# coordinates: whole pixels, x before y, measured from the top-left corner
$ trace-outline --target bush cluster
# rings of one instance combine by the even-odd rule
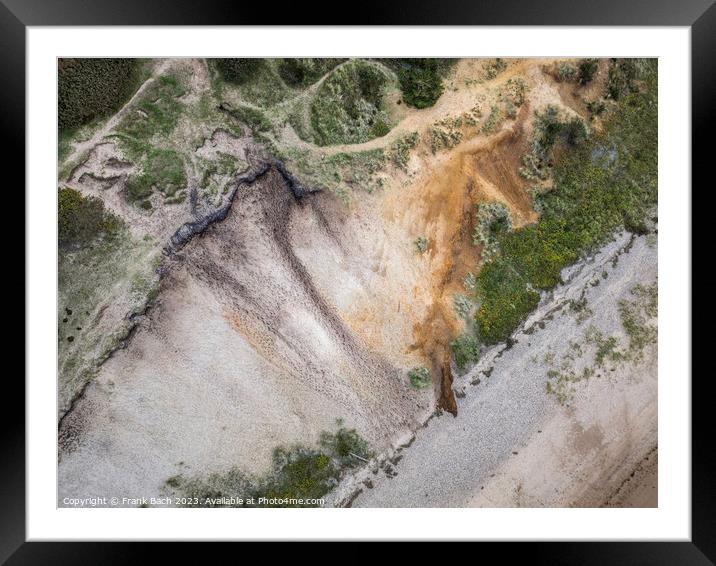
[[[387,61],[388,65],[395,70],[399,80],[404,102],[410,106],[421,109],[433,106],[444,91],[443,76],[453,63],[450,59],[425,58],[421,59],[415,58],[391,59]]]
[[[58,60],[58,125],[60,132],[77,128],[97,118],[108,116],[120,108],[137,90],[141,76],[141,60],[122,58],[72,58]]]
[[[260,58],[218,58],[214,60],[214,64],[224,80],[231,83],[242,84],[250,80],[264,64],[264,60]]]
[[[288,86],[297,87],[305,87],[311,85],[328,72],[347,59],[333,58],[283,58],[278,63],[278,71],[281,78]]]
[[[554,165],[554,189],[537,196],[542,213],[538,223],[498,236],[500,253],[484,265],[477,278],[477,294],[480,304],[474,320],[482,343],[492,344],[505,340],[539,302],[539,289],[548,289],[559,283],[561,270],[583,255],[597,249],[619,228],[635,231],[645,230],[645,219],[652,213],[657,201],[657,76],[656,61],[643,60],[637,63],[645,88],[624,95],[612,116],[606,120],[603,132],[574,147]],[[543,135],[555,137],[554,130]]]
[[[310,107],[311,124],[317,144],[322,146],[346,143],[360,143],[387,134],[390,129],[388,116],[383,109],[383,94],[388,81],[388,76],[380,66],[361,60],[354,60],[335,70],[321,85]]]
[[[61,248],[79,248],[90,244],[100,237],[113,237],[121,230],[121,221],[116,216],[105,210],[102,200],[96,197],[85,197],[79,192],[73,189],[65,187],[58,190],[58,243]]]
[[[214,473],[204,477],[186,478],[180,475],[171,477],[165,482],[167,486],[189,498],[196,498],[206,506],[214,506],[204,501],[208,498],[215,499],[237,497],[247,498],[310,499],[320,499],[335,486],[346,471],[361,465],[374,456],[367,443],[355,430],[344,427],[342,421],[338,419],[336,432],[322,432],[318,449],[297,445],[289,448],[279,447],[274,450],[271,470],[263,477],[251,477],[235,467],[224,473]]]

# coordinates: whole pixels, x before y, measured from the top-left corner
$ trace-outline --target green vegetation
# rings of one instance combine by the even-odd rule
[[[318,156],[309,150],[294,149],[288,151],[280,156],[290,165],[290,169],[311,185],[331,190],[348,203],[351,190],[362,190],[370,193],[383,186],[383,179],[379,174],[384,168],[387,162],[384,150],[380,149],[349,153],[340,153]]]
[[[657,199],[657,88],[655,59],[633,63],[646,87],[621,97],[618,107],[605,123],[604,132],[589,139],[582,139],[581,128],[575,125],[563,132],[563,125],[550,110],[538,117],[533,148],[543,157],[562,134],[571,150],[564,154],[554,167],[554,189],[537,196],[542,214],[537,224],[515,231],[507,231],[497,237],[500,252],[484,265],[477,279],[477,294],[481,304],[474,318],[481,342],[491,344],[505,340],[540,300],[536,289],[549,289],[560,281],[561,270],[605,242],[619,227],[634,231],[645,231],[645,219],[655,206]]]
[[[421,109],[433,106],[444,91],[443,77],[455,61],[450,59],[441,59],[430,58],[426,59],[389,59],[384,62],[396,72],[403,95],[403,100],[410,106]]]
[[[222,78],[226,81],[231,83],[242,84],[253,78],[264,64],[264,59],[258,58],[218,58],[213,61]]]
[[[612,59],[609,68],[605,97],[617,101],[623,97],[639,91],[639,81],[650,81],[652,76],[655,72],[655,68],[657,64],[656,60],[650,59]]]
[[[476,337],[471,333],[464,333],[451,342],[451,348],[457,368],[461,373],[479,360],[480,346]]]
[[[178,77],[172,74],[159,76],[146,90],[143,95],[117,126],[115,136],[123,153],[138,166],[139,172],[128,179],[126,190],[127,199],[145,209],[150,209],[151,205],[147,199],[155,187],[170,198],[185,187],[187,182],[182,155],[173,149],[164,149],[157,146],[157,142],[167,140],[175,128],[185,106],[177,99],[184,94],[184,89]]]
[[[428,240],[423,236],[419,236],[414,242],[414,244],[418,253],[422,254],[426,252],[428,248]]]
[[[408,377],[412,386],[417,389],[422,389],[426,388],[431,385],[432,381],[430,373],[428,369],[424,367],[418,367],[411,369],[408,373]]]
[[[271,470],[263,477],[251,477],[235,467],[224,473],[215,473],[205,477],[186,478],[181,475],[172,476],[165,482],[167,487],[189,498],[197,498],[203,507],[224,506],[218,499],[223,498],[242,498],[244,502],[235,506],[249,507],[254,506],[303,507],[308,505],[261,503],[258,498],[297,499],[318,499],[324,497],[338,482],[344,473],[374,457],[366,441],[353,429],[347,429],[339,419],[337,432],[321,432],[318,449],[297,445],[290,448],[279,447],[274,450]],[[249,502],[250,497],[254,499],[254,504]]]
[[[248,126],[252,133],[255,135],[265,132],[270,131],[272,127],[270,121],[262,110],[246,105],[241,105],[233,106],[222,102],[221,109],[237,120]]]
[[[389,76],[382,66],[362,60],[352,60],[336,69],[326,78],[320,86],[310,106],[310,117],[315,143],[321,146],[349,143],[360,143],[387,134],[390,129],[388,115],[383,109],[383,93],[389,82]]]
[[[142,97],[127,114],[117,128],[119,133],[134,140],[146,142],[156,135],[167,136],[173,131],[184,106],[178,99],[185,92],[177,76],[169,74],[160,76],[147,88]]]
[[[148,302],[156,296],[158,281],[155,258],[162,255],[147,241],[135,241],[120,219],[105,210],[101,200],[93,197],[85,198],[75,190],[62,188],[59,192],[58,228],[59,232],[58,267],[58,388],[60,410],[65,410],[85,383],[93,378],[99,365],[126,337],[132,324],[126,314],[143,312]]]
[[[457,315],[469,322],[470,322],[470,316],[474,306],[473,300],[462,294],[455,294],[453,298],[453,306]]]
[[[568,82],[576,80],[578,78],[579,72],[575,66],[568,62],[560,62],[557,67],[557,78],[559,81]]]
[[[449,149],[459,144],[463,138],[462,128],[464,121],[462,116],[445,118],[435,123],[429,130],[429,140],[431,151],[434,154],[443,149]]]
[[[554,145],[559,141],[566,147],[574,147],[585,141],[588,135],[586,127],[581,119],[577,116],[566,118],[560,115],[559,109],[553,105],[549,105],[541,111],[535,111],[534,130],[529,152],[523,158],[523,165],[518,172],[526,179],[546,179],[549,175],[549,169],[552,165]]]
[[[324,75],[341,63],[347,59],[333,58],[285,58],[278,61],[278,72],[280,76],[286,84],[292,87],[305,87],[314,83]]]
[[[390,151],[390,157],[395,165],[404,171],[407,171],[408,160],[410,156],[410,152],[418,144],[420,137],[417,132],[414,132],[403,136],[391,144]]]
[[[60,131],[73,130],[96,119],[108,116],[120,108],[138,89],[142,76],[142,61],[138,59],[96,58],[84,58],[80,59],[58,59],[58,126]]]
[[[482,246],[481,256],[484,261],[488,260],[494,256],[499,250],[499,236],[512,230],[512,220],[509,210],[505,204],[501,202],[493,202],[489,203],[480,203],[476,205],[475,226],[473,234],[473,244]]]
[[[119,218],[105,210],[103,201],[96,197],[85,197],[79,192],[73,189],[65,187],[58,190],[58,240],[60,248],[77,248],[89,245],[99,238],[112,239],[122,231],[122,224]]]
[[[594,101],[590,101],[586,103],[587,109],[590,113],[590,119],[594,119],[596,117],[601,115],[606,109],[606,104],[601,100],[596,100]]]
[[[628,355],[633,359],[641,359],[645,347],[656,342],[657,338],[657,325],[651,322],[658,316],[658,286],[655,282],[648,286],[636,285],[629,291],[636,298],[632,301],[622,300],[619,304],[619,312],[622,325],[629,339]]]
[[[168,197],[174,196],[176,192],[185,188],[187,181],[182,158],[180,154],[173,150],[154,148],[148,148],[144,156],[142,172],[129,178],[126,187],[128,199],[132,202],[141,201],[150,196],[154,187],[158,189]]]
[[[578,66],[578,80],[581,85],[586,85],[592,80],[598,69],[598,60],[593,58],[581,59]]]
[[[484,74],[486,80],[491,80],[495,78],[507,68],[507,63],[501,58],[497,58],[487,62],[484,67]]]

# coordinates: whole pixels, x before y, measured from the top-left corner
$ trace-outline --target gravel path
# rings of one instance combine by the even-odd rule
[[[366,507],[458,507],[472,505],[512,506],[527,503],[531,506],[572,504],[584,490],[578,480],[597,482],[597,489],[606,500],[611,485],[617,485],[656,444],[656,355],[649,352],[640,364],[607,369],[586,381],[574,384],[574,397],[562,405],[545,391],[549,359],[559,362],[590,325],[600,328],[605,336],[616,335],[626,342],[617,309],[618,300],[631,298],[630,290],[636,283],[651,284],[657,279],[657,248],[653,237],[621,236],[603,249],[593,260],[574,267],[564,274],[567,283],[550,294],[515,336],[516,342],[511,348],[493,348],[469,374],[455,382],[458,399],[458,418],[446,414],[432,419],[416,435],[410,446],[398,450],[387,462],[349,480],[334,491],[332,504]],[[556,475],[535,482],[533,498],[509,499],[507,489],[516,490],[506,478],[519,477],[519,469],[553,469]],[[542,429],[559,439],[558,444],[534,449],[508,473],[503,472],[537,437],[544,437]],[[593,313],[583,320],[570,310],[570,300],[579,300],[583,292]],[[490,500],[478,497],[489,481],[503,478]],[[594,469],[587,477],[579,467],[594,460]],[[568,454],[561,449],[568,444]],[[564,424],[569,421],[574,431]]]

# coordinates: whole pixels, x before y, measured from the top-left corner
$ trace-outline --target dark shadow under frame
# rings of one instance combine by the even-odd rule
[[[716,74],[714,68],[716,49],[716,7],[711,0],[641,0],[635,1],[599,0],[577,4],[568,0],[479,2],[404,0],[370,6],[363,2],[352,21],[346,21],[324,9],[314,10],[301,2],[266,10],[263,6],[217,0],[205,0],[199,4],[187,0],[157,1],[120,0],[84,2],[80,0],[0,0],[0,117],[7,163],[24,163],[25,131],[25,26],[74,25],[290,25],[309,24],[392,25],[583,25],[691,26],[692,43],[692,185],[707,190],[706,169],[713,157],[708,149],[712,105],[716,99]],[[708,372],[692,380],[692,542],[578,543],[496,543],[480,548],[482,561],[489,557],[485,550],[498,550],[501,561],[524,557],[531,563],[566,564],[711,564],[716,558],[716,454],[707,432],[712,428]],[[118,563],[163,557],[166,549],[151,544],[95,543],[25,543],[25,428],[24,405],[17,414],[2,410],[0,482],[0,559],[10,564],[57,563]],[[5,399],[24,399],[24,385],[13,372],[6,372]],[[25,185],[24,169],[15,168],[13,182],[7,181],[6,192]],[[188,557],[194,549],[184,545],[181,551]],[[688,376],[669,376],[676,379],[692,379]]]

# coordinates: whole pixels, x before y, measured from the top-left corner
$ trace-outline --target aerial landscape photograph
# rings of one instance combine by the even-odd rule
[[[414,508],[658,507],[657,349],[658,289],[658,62],[657,58],[57,58],[57,507]]]

